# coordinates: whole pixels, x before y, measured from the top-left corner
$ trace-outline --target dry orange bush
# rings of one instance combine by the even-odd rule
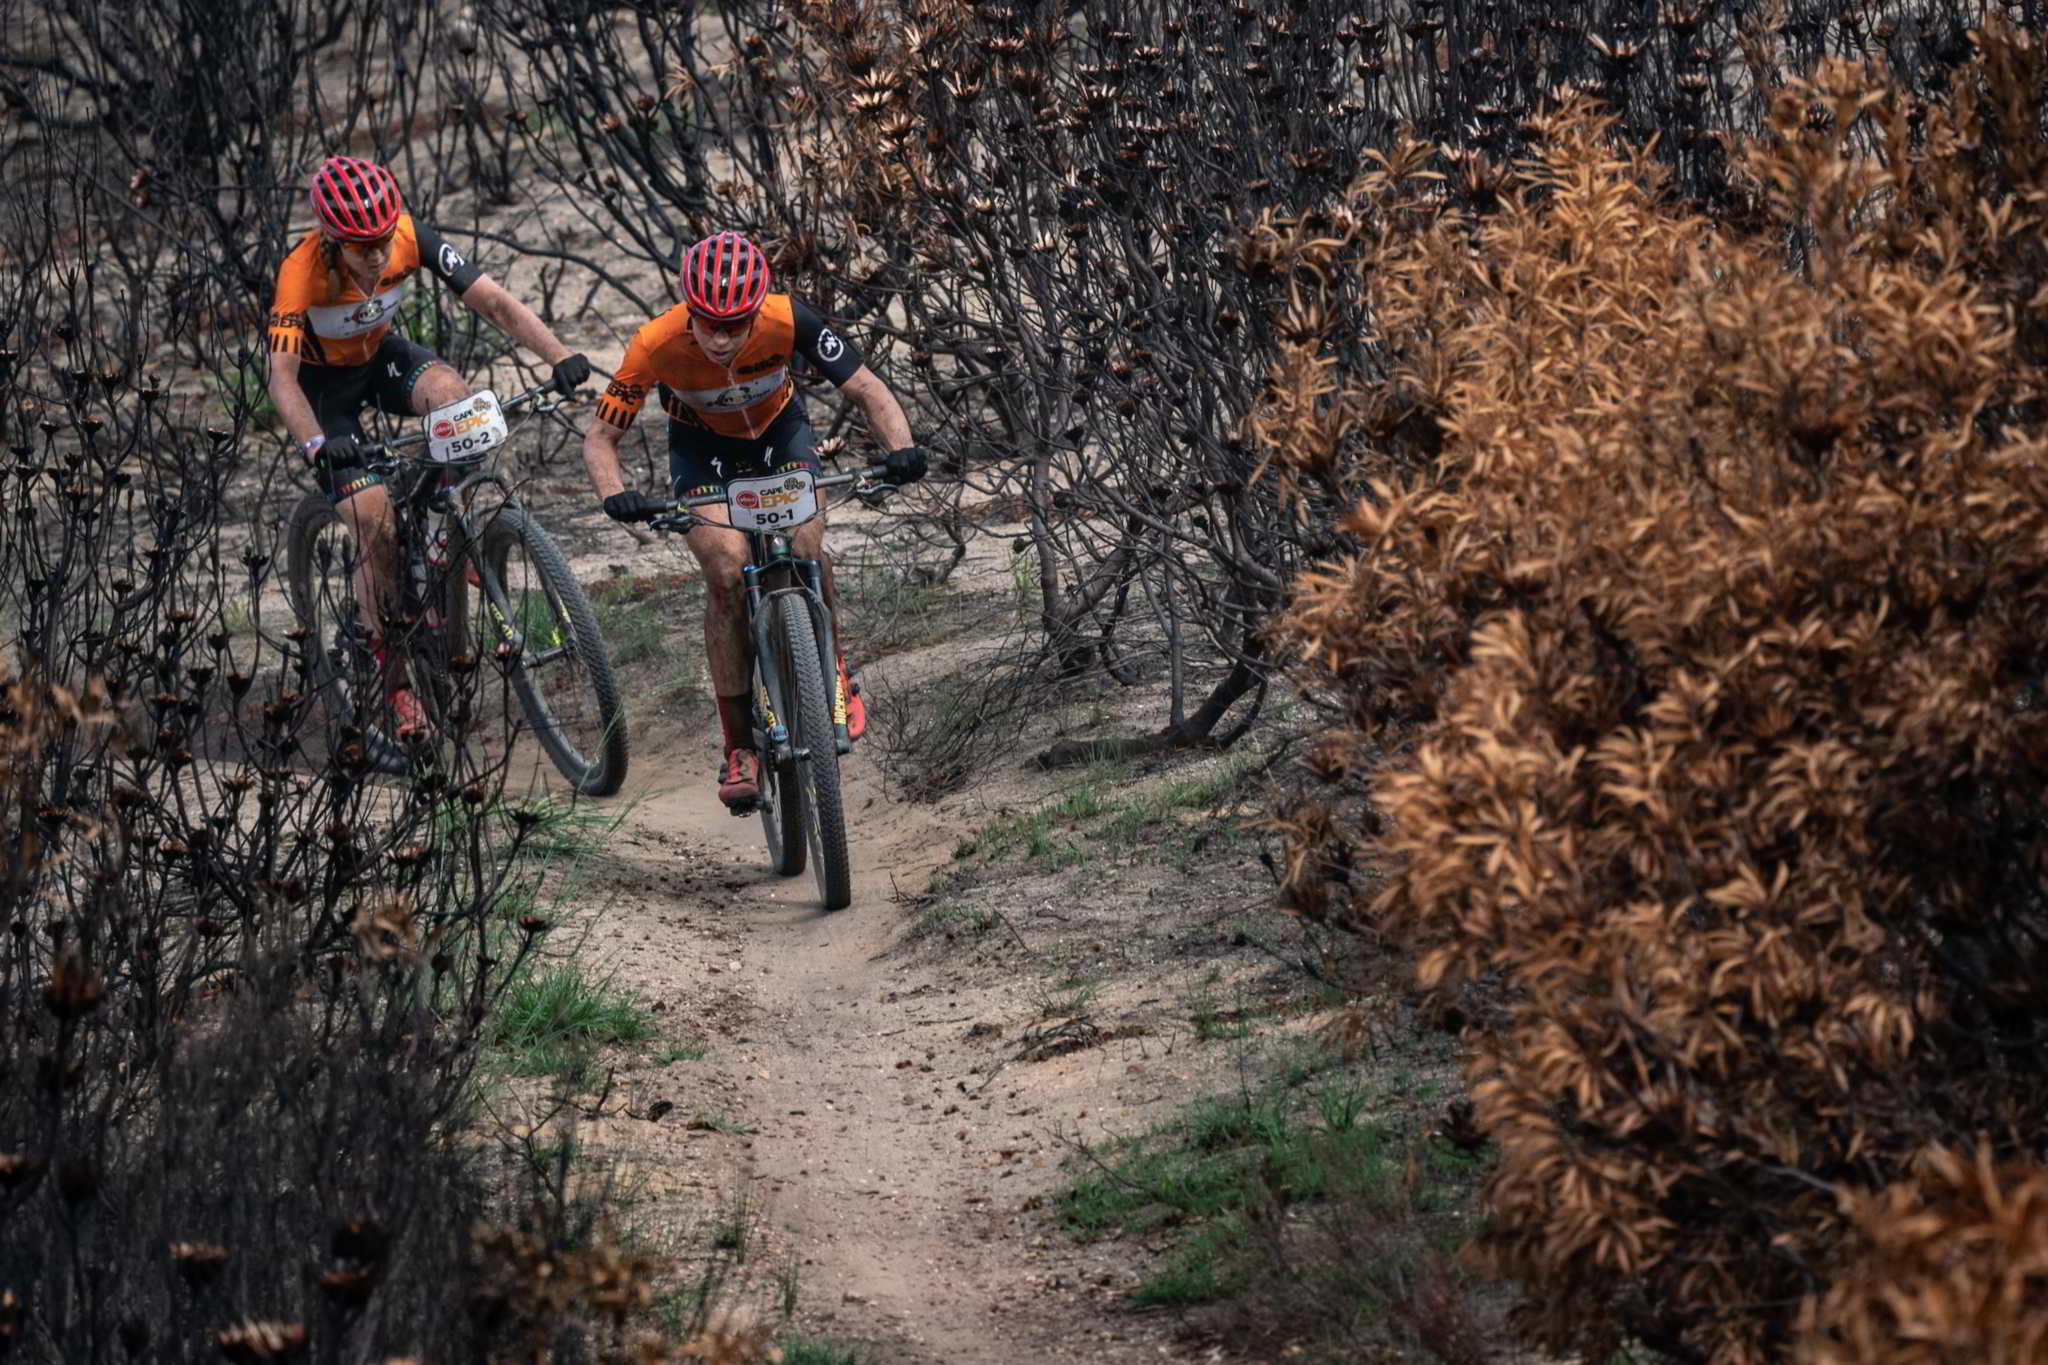
[[[1471,1096],[1500,1153],[1474,1261],[1526,1287],[1525,1323],[1540,1341],[1601,1357],[1629,1337],[1680,1360],[1912,1362],[2039,1359],[2048,1300],[2043,1009],[2048,1003],[2048,799],[2048,442],[2044,442],[2043,58],[2029,39],[1992,31],[1942,103],[1916,107],[1879,70],[1837,64],[1776,96],[1769,135],[1744,151],[1754,195],[1740,221],[1707,221],[1669,200],[1653,155],[1618,150],[1597,110],[1575,101],[1547,120],[1540,157],[1498,179],[1498,206],[1469,213],[1420,148],[1399,147],[1335,209],[1265,224],[1247,241],[1293,275],[1299,339],[1253,424],[1279,478],[1359,493],[1342,527],[1353,552],[1303,577],[1283,631],[1310,681],[1341,698],[1347,719],[1314,752],[1330,797],[1292,812],[1288,895],[1303,913],[1387,935],[1417,953],[1421,985],[1469,1021]],[[1386,378],[1367,382],[1316,315],[1318,294],[1342,270],[1365,271]]]

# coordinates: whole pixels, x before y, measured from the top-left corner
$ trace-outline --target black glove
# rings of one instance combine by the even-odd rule
[[[883,460],[883,481],[893,485],[902,485],[923,479],[927,471],[928,463],[925,453],[918,447],[913,445],[887,452]]]
[[[586,356],[579,353],[570,355],[555,363],[552,372],[552,384],[559,393],[568,395],[587,381],[591,373],[591,366]]]
[[[354,436],[344,434],[326,438],[323,443],[305,456],[310,464],[317,469],[330,471],[351,468],[364,465],[367,459]]]
[[[638,489],[628,489],[603,499],[602,507],[606,515],[615,521],[623,523],[647,521],[667,510],[667,505],[649,497]]]

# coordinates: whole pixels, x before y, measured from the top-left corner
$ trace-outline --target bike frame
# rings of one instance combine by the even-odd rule
[[[397,575],[403,607],[412,612],[424,612],[430,604],[413,600],[416,589],[413,568],[427,550],[418,531],[422,516],[432,513],[446,518],[451,546],[467,546],[477,542],[477,524],[467,511],[467,497],[476,489],[490,484],[503,492],[503,506],[524,510],[511,486],[488,465],[488,456],[463,470],[417,456],[401,455],[399,451],[424,443],[424,435],[416,434],[383,444],[367,466],[383,474],[409,467],[414,476],[402,495],[393,497]],[[573,647],[568,641],[528,654],[523,632],[516,628],[509,598],[494,569],[472,556],[486,603],[508,643],[514,645],[529,667],[563,656]],[[550,390],[545,384],[523,392],[499,405],[508,414]]]
[[[770,701],[783,694],[785,681],[769,631],[767,604],[776,597],[801,595],[812,618],[822,676],[832,680],[835,745],[838,755],[850,754],[852,746],[845,720],[846,698],[838,681],[836,635],[832,614],[824,598],[823,571],[819,562],[795,555],[791,535],[781,531],[743,530],[697,516],[691,509],[727,503],[723,491],[683,500],[653,522],[657,529],[685,532],[699,526],[734,531],[747,537],[748,555],[741,572],[746,627]],[[765,761],[807,756],[792,748],[788,724],[771,710],[763,719],[768,728],[756,731],[756,750]],[[879,470],[868,469],[816,479],[815,487],[822,491],[854,484],[857,495],[864,480],[871,482]],[[778,585],[774,580],[781,573],[790,580]]]

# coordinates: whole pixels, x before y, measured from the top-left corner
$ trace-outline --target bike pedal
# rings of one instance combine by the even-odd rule
[[[742,818],[750,817],[757,813],[759,808],[758,798],[734,803],[725,806],[731,816]]]

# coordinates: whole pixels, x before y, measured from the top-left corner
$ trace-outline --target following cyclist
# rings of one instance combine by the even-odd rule
[[[855,349],[811,309],[787,294],[771,294],[769,263],[752,240],[729,230],[695,243],[685,255],[680,276],[683,302],[638,329],[586,432],[582,454],[595,491],[612,520],[645,521],[669,505],[623,485],[618,446],[654,385],[667,414],[670,481],[676,499],[721,492],[731,480],[800,469],[821,473],[815,437],[790,376],[791,357],[800,355],[863,408],[872,434],[885,450],[884,479],[896,485],[921,479],[927,467],[898,401]],[[686,536],[706,586],[704,633],[724,742],[718,796],[736,814],[750,809],[758,797],[758,757],[751,747],[751,643],[745,631],[741,571],[748,545],[740,531],[699,525]],[[822,564],[828,604],[837,607],[829,558],[822,547],[826,528],[821,491],[820,514],[792,536],[794,554]],[[837,670],[850,738],[864,731],[864,705],[847,677],[842,651]],[[730,526],[728,509],[716,503],[695,509],[703,520]]]
[[[552,384],[565,395],[589,378],[586,357],[572,353],[532,311],[466,259],[431,227],[403,211],[398,184],[386,168],[364,159],[331,155],[313,176],[308,189],[316,224],[280,265],[268,328],[268,390],[293,440],[360,547],[355,585],[363,629],[402,737],[420,734],[426,722],[397,652],[386,650],[383,605],[396,571],[392,503],[380,477],[365,468],[359,412],[370,401],[386,413],[422,415],[470,396],[470,385],[437,356],[391,327],[422,267],[442,279],[466,305],[552,367]]]

